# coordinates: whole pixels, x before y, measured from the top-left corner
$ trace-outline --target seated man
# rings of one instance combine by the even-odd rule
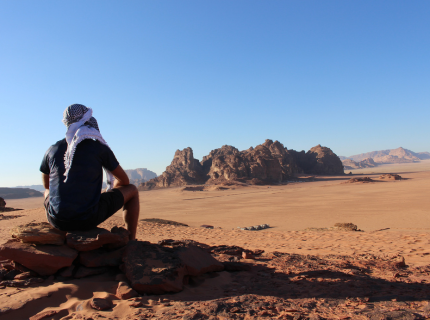
[[[67,127],[66,138],[59,141],[48,149],[43,159],[40,169],[42,173],[45,190],[45,206],[48,220],[51,225],[63,231],[82,230],[92,229],[110,217],[123,206],[123,216],[126,227],[130,233],[130,239],[135,239],[139,213],[139,196],[137,188],[129,182],[128,177],[119,164],[115,156],[101,135],[96,120],[92,116],[92,109],[79,104],[73,104],[66,109],[63,114],[63,122]],[[108,186],[106,192],[102,193],[103,172],[102,167],[106,172]]]

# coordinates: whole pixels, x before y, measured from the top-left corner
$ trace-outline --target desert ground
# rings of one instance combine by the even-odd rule
[[[212,276],[195,280],[180,293],[161,296],[146,296],[138,298],[143,304],[142,308],[131,307],[129,302],[115,299],[115,275],[105,275],[76,280],[47,279],[44,283],[27,288],[5,288],[0,290],[0,319],[26,319],[44,311],[55,310],[54,314],[43,319],[247,319],[271,318],[284,319],[374,319],[425,319],[429,314],[430,284],[430,160],[418,163],[380,166],[375,168],[352,170],[352,175],[332,176],[300,177],[282,185],[262,186],[233,185],[220,187],[206,186],[200,191],[189,191],[183,187],[140,192],[141,219],[158,218],[184,223],[189,226],[167,225],[140,221],[137,239],[156,243],[162,239],[192,240],[212,246],[219,245],[237,246],[251,250],[264,250],[264,254],[254,259],[240,259],[255,269],[235,273],[224,271]],[[41,198],[7,200],[7,206],[25,210],[3,214],[14,218],[0,221],[0,243],[10,239],[9,231],[12,227],[34,221],[46,221]],[[300,278],[301,272],[313,272],[320,269],[331,270],[339,281],[348,275],[356,280],[355,284],[340,288],[337,293],[316,284],[322,276]],[[110,311],[97,311],[90,308],[88,300],[95,296],[110,297],[116,306]],[[370,257],[373,264],[366,267],[372,275],[365,279],[356,275],[354,270],[364,270],[364,266],[358,267],[364,257]],[[337,223],[354,223],[361,231],[339,231],[330,229]],[[113,225],[123,225],[121,211],[100,226],[110,229]],[[389,181],[378,179],[380,173],[399,173],[403,180]],[[367,176],[375,181],[367,183],[345,183],[351,178]],[[255,231],[248,231],[237,228],[266,224],[271,228]],[[399,271],[389,263],[404,259],[407,267]],[[369,291],[363,290],[372,281],[380,281]],[[294,276],[300,281],[299,290],[292,287]],[[271,275],[272,285],[261,276],[264,272]],[[209,312],[216,305],[220,312]],[[213,229],[204,228],[200,225],[212,225]],[[284,278],[277,278],[272,274],[282,274]],[[220,254],[220,260],[229,258]],[[249,285],[253,281],[257,281],[255,286]]]

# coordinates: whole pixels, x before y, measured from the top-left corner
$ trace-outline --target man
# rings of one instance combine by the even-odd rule
[[[139,197],[137,188],[129,182],[128,177],[118,162],[115,156],[100,133],[96,119],[92,115],[92,109],[79,104],[74,104],[65,109],[63,116],[63,123],[67,126],[66,138],[59,141],[48,149],[43,159],[40,169],[42,174],[45,191],[45,206],[48,220],[51,225],[63,231],[82,230],[92,229],[110,217],[123,206],[123,216],[126,227],[130,233],[130,239],[135,240],[139,213]],[[106,172],[108,186],[106,192],[101,193],[103,177],[103,167]]]

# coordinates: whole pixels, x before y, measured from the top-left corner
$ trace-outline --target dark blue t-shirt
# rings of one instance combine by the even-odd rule
[[[50,147],[45,154],[40,169],[41,172],[49,175],[49,214],[55,218],[64,221],[89,219],[98,209],[98,204],[101,192],[103,177],[103,167],[107,168],[110,172],[116,169],[119,164],[111,149],[97,141],[90,139],[84,140],[77,145],[73,159],[67,182],[64,184],[65,176],[64,156],[67,149],[67,143],[64,138]]]

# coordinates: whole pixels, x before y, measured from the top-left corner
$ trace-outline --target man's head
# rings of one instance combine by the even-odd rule
[[[81,120],[84,115],[89,109],[83,105],[79,104],[72,104],[64,110],[63,115],[63,122],[67,127],[67,128],[72,124]],[[85,125],[92,127],[100,131],[96,119],[92,116],[86,123],[85,121]]]

